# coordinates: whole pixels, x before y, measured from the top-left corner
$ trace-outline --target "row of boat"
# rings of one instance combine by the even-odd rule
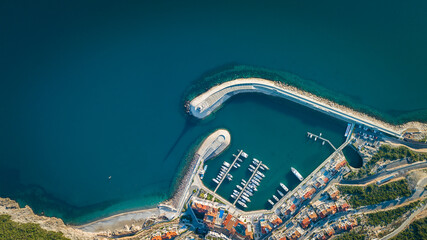
[[[291,167],[291,170],[294,175],[301,181],[305,180],[304,179],[302,176],[295,168]],[[290,191],[289,190],[283,183],[280,183],[280,185],[283,189],[286,192]],[[279,200],[279,198],[275,195],[273,193],[273,198],[277,203]],[[281,198],[285,196],[284,195],[280,190],[277,190],[277,191]],[[268,202],[272,205],[274,205],[274,202],[270,199],[268,199]]]
[[[216,177],[211,180],[217,184],[219,184],[224,177],[228,180],[231,181],[233,180],[233,174],[232,176],[229,172],[231,167],[238,168],[241,166],[238,162],[242,163],[244,161],[239,157],[242,156],[243,158],[247,158],[248,154],[244,152],[239,150],[239,155],[236,156],[235,154],[232,155],[236,158],[233,162],[233,164],[227,163],[229,162],[224,161],[222,166],[221,167],[220,171]]]
[[[233,190],[233,192],[230,197],[237,200],[237,203],[241,206],[245,208],[248,207],[246,203],[251,202],[250,197],[252,197],[255,192],[259,190],[256,188],[260,185],[261,181],[265,176],[260,170],[269,170],[269,168],[264,164],[258,160],[254,158],[252,162],[253,163],[249,165],[248,170],[253,173],[252,174],[248,181],[244,179],[241,180],[241,185],[236,185],[237,190]]]
[[[280,185],[285,192],[288,192],[289,190],[286,186],[285,184],[281,183],[280,184]],[[277,191],[280,196],[280,198],[284,197],[285,195],[284,193],[279,190],[277,190]],[[279,199],[276,195],[273,194],[273,199],[277,201],[275,202],[279,201]],[[274,205],[274,202],[270,199],[268,199],[268,202],[272,205]]]
[[[220,171],[216,177],[216,178],[211,179],[218,185],[225,176],[230,182],[233,178],[233,176],[232,175],[227,172],[229,172],[230,164],[228,162],[224,161],[222,166],[221,167]]]

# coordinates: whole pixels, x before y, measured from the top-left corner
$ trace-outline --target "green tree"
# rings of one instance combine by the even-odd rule
[[[42,239],[51,240],[64,240],[69,239],[64,237],[62,233],[58,232],[49,231],[42,229],[39,225],[32,223],[26,223],[24,224],[11,221],[11,217],[8,215],[0,215],[0,239],[5,240],[33,240],[31,239],[38,240]]]

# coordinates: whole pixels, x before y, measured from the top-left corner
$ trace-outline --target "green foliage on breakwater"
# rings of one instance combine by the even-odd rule
[[[427,111],[423,110],[406,114],[400,113],[398,117],[389,115],[388,113],[378,111],[371,107],[359,103],[350,97],[330,90],[313,81],[303,79],[294,74],[288,72],[268,69],[267,68],[245,65],[230,64],[205,73],[199,78],[192,82],[183,96],[183,101],[182,105],[185,106],[185,103],[216,85],[239,78],[261,78],[284,83],[288,85],[296,87],[300,89],[342,105],[349,107],[357,111],[363,112],[376,118],[394,124],[400,124],[405,122],[417,120],[426,122],[427,118]]]
[[[417,201],[401,207],[386,211],[375,212],[375,213],[366,214],[367,220],[367,224],[373,226],[379,226],[377,225],[385,226],[391,223],[395,220],[402,216],[405,213],[411,210],[416,207],[419,203],[419,201]]]
[[[394,160],[406,158],[409,158],[411,162],[414,162],[427,160],[427,153],[418,153],[411,150],[406,147],[402,146],[396,147],[392,147],[388,145],[382,145],[376,154],[372,156],[371,160],[369,160],[358,172],[353,172],[346,176],[347,179],[359,179],[371,175],[371,171],[374,166],[381,160]]]
[[[23,224],[12,221],[10,215],[0,215],[0,239],[8,240],[25,239],[37,239],[65,240],[69,238],[64,237],[62,233],[58,232],[49,231],[42,229],[39,225],[32,223],[27,223]]]
[[[401,232],[399,234],[392,238],[392,240],[412,240],[427,239],[427,218],[422,218],[424,219],[417,220],[410,224],[408,228]]]
[[[355,186],[339,186],[339,190],[340,190],[342,194],[347,194],[351,196],[349,202],[354,208],[362,206],[374,205],[382,202],[391,200],[395,199],[399,197],[408,197],[411,195],[411,191],[406,180],[401,180],[393,182],[379,186],[375,184],[371,184],[365,187]]]

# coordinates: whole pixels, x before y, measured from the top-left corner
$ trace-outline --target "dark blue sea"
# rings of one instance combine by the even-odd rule
[[[233,98],[213,116],[203,121],[193,121],[186,116],[182,105],[185,91],[205,74],[232,64],[240,64],[290,72],[300,77],[305,84],[315,83],[358,104],[374,110],[388,122],[427,121],[427,14],[427,1],[331,1],[100,1],[1,1],[0,10],[0,196],[15,199],[22,205],[28,204],[35,212],[63,218],[66,223],[79,224],[120,212],[153,206],[171,196],[186,160],[185,156],[203,137],[218,128],[228,128],[232,137],[232,145],[222,156],[210,162],[207,175],[214,175],[220,163],[231,158],[231,154],[240,149],[274,167],[250,209],[261,209],[281,181],[294,188],[297,183],[287,168],[294,165],[304,176],[308,174],[332,152],[330,148],[307,139],[306,132],[321,133],[338,146],[344,139],[345,123],[284,100],[258,95],[244,95]],[[231,185],[219,190],[220,194],[228,195]]]

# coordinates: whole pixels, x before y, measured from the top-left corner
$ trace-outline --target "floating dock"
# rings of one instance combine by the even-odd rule
[[[258,162],[256,163],[258,163],[253,172],[251,176],[248,181],[247,180],[244,186],[241,190],[233,204],[234,207],[237,201],[241,206],[246,207],[247,207],[245,203],[245,205],[240,204],[240,202],[239,200],[242,195],[245,191],[250,183],[251,183],[258,171],[262,163],[262,161],[257,160]],[[239,185],[237,186],[241,188]]]
[[[322,137],[321,136],[321,132],[320,135],[317,135],[310,132],[307,132],[307,136],[310,138],[315,137],[315,142],[318,139],[323,140],[321,141],[326,142],[336,151],[336,148],[329,140]]]
[[[232,164],[228,166],[226,171],[223,175],[218,183],[217,187],[215,188],[214,193],[216,192],[224,180],[227,176],[229,172],[232,168],[236,162],[237,160],[243,152],[243,150],[240,150],[238,154],[235,158]]]

